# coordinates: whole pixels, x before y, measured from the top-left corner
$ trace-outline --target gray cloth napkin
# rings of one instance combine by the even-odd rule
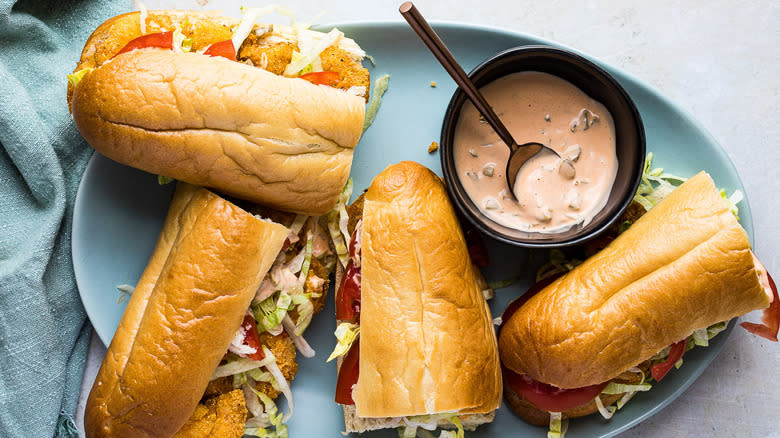
[[[129,2],[108,0],[84,1],[28,1],[0,0],[0,437],[76,436],[72,418],[76,407],[91,327],[88,322],[76,288],[71,258],[71,232],[72,210],[77,187],[92,150],[79,135],[69,114],[66,99],[67,74],[73,71],[87,37],[105,19],[129,9]]]

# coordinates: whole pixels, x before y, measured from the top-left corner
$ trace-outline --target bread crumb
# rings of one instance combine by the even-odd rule
[[[438,150],[439,145],[438,144],[436,141],[433,141],[428,148],[428,153],[433,153]]]

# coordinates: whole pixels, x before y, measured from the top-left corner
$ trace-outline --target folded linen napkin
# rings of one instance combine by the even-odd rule
[[[34,0],[30,1],[0,0],[0,437],[76,436],[72,418],[76,407],[91,327],[88,322],[75,285],[70,246],[72,211],[77,186],[92,150],[79,135],[68,112],[66,97],[67,74],[74,69],[84,43],[96,26],[109,17],[130,9],[130,1],[104,0]]]

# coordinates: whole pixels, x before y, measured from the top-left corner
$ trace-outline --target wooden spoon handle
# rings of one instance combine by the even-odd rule
[[[516,144],[511,134],[495,113],[492,108],[470,80],[464,71],[439,37],[412,3],[408,1],[400,6],[399,11],[413,29],[473,104],[509,148],[513,150],[512,145]]]

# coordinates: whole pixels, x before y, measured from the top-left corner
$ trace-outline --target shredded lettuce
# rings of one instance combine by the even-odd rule
[[[82,80],[85,75],[93,70],[93,68],[84,68],[71,74],[68,74],[67,77],[68,81],[73,88]]]
[[[328,230],[334,245],[335,250],[338,258],[343,267],[346,267],[349,257],[347,244],[340,232],[338,225],[338,220],[339,214],[338,210],[333,210],[328,213]]]
[[[628,392],[619,400],[618,401],[616,405],[618,410],[622,409],[623,406],[629,401],[630,401],[637,392]]]
[[[687,178],[665,173],[663,168],[652,168],[653,153],[649,152],[646,157],[642,176],[638,190],[634,197],[634,201],[638,202],[647,210],[649,210],[675,189],[678,185],[687,180]]]
[[[437,438],[430,431],[423,429],[416,428],[416,436],[419,438]]]
[[[135,287],[131,285],[125,284],[116,285],[116,289],[120,292],[120,294],[117,300],[117,304],[121,304],[125,301],[127,301],[134,291]]]
[[[240,387],[248,382],[247,374],[246,372],[242,372],[233,375],[233,388],[240,388]]]
[[[712,325],[707,328],[708,339],[711,339],[726,329],[728,325],[728,321],[723,321]]]
[[[313,243],[314,233],[310,231],[307,236],[307,241],[305,247],[304,254],[304,259],[300,270],[299,281],[302,283],[304,283],[307,277],[310,267],[313,249]]]
[[[564,420],[561,412],[550,412],[550,421],[548,434],[548,438],[564,438],[566,432],[568,428],[568,419]]]
[[[377,79],[374,83],[373,90],[366,111],[363,127],[363,133],[370,127],[377,115],[381,102],[382,98],[389,86],[389,81],[390,77],[389,74],[385,74]]]
[[[291,295],[284,291],[278,291],[262,301],[254,301],[250,307],[252,313],[259,325],[265,331],[271,331],[279,326],[287,313],[293,308]]]
[[[353,180],[350,178],[342,190],[336,205],[328,214],[327,218],[328,230],[338,257],[343,267],[346,267],[349,260],[348,246],[350,238],[347,230],[348,216],[346,210],[346,206],[351,196],[353,189]]]
[[[275,390],[279,390],[279,385],[273,377],[270,372],[266,371],[262,371],[260,367],[246,371],[244,374],[250,377],[254,380],[260,382],[265,382],[270,384]]]
[[[178,25],[176,25],[173,34],[173,38],[172,47],[174,51],[178,52],[182,52],[189,51],[184,49],[184,42],[187,38],[183,33]],[[191,42],[190,45],[191,47]]]
[[[238,51],[244,41],[252,31],[256,23],[261,16],[270,14],[276,12],[288,16],[292,16],[292,11],[277,4],[272,4],[261,8],[248,8],[242,7],[241,10],[243,14],[242,18],[238,26],[234,32],[232,38],[233,45],[236,51]]]
[[[652,168],[653,152],[647,154],[644,167],[641,181],[634,200],[642,205],[647,211],[667,196],[681,184],[688,180],[686,178],[664,172],[664,168]],[[737,190],[729,197],[725,190],[721,189],[720,194],[735,217],[739,220],[739,211],[737,204],[743,200],[744,196],[742,192]]]
[[[265,358],[261,361],[257,361],[250,358],[246,358],[240,357],[232,359],[229,359],[227,363],[219,366],[215,370],[210,380],[246,372],[267,365],[275,360],[274,357],[266,347],[263,347],[264,352],[266,352]]]
[[[146,22],[148,14],[148,10],[143,2],[139,2],[138,4],[139,10],[140,27],[141,35],[147,34],[146,33]]]
[[[248,420],[244,429],[244,434],[261,438],[287,438],[289,434],[288,427],[284,422],[284,418],[283,414],[279,412],[273,400],[263,393],[258,391],[250,385],[245,386],[263,403],[265,413],[261,416],[256,416]],[[271,425],[274,430],[269,430]]]
[[[161,185],[166,185],[170,183],[175,181],[175,179],[167,176],[159,175],[157,176],[158,184]]]
[[[450,417],[450,421],[455,425],[457,429],[457,433],[452,437],[454,438],[464,438],[465,434],[464,430],[459,418],[458,418],[457,414]]]
[[[296,216],[293,222],[289,227],[291,235],[295,235],[297,236],[300,231],[308,218],[308,216],[302,215],[296,215]]]
[[[522,278],[519,276],[515,276],[507,279],[494,281],[487,284],[488,288],[495,290],[505,288],[510,286],[519,281]]]
[[[296,336],[301,336],[310,323],[312,319],[313,315],[313,305],[311,301],[307,299],[298,305],[297,309],[298,313],[298,318],[295,324],[295,332],[294,332]]]
[[[737,219],[739,222],[739,210],[737,204],[742,201],[744,197],[743,193],[739,190],[737,190],[730,196],[727,195],[725,189],[721,189],[720,192],[721,197],[723,198],[732,213]]]
[[[643,382],[639,384],[624,384],[613,382],[609,382],[607,386],[602,391],[603,394],[620,394],[628,392],[642,392],[650,390],[653,387],[649,383]]]
[[[612,406],[605,407],[602,402],[600,396],[597,395],[594,400],[598,410],[601,415],[607,420],[611,419],[615,412],[616,412],[617,408]]]
[[[538,282],[547,277],[554,274],[563,272],[564,273],[573,270],[578,265],[582,263],[582,261],[578,259],[568,259],[564,252],[558,249],[552,249],[550,252],[550,258],[549,262],[540,267],[537,272],[536,281]]]
[[[191,38],[183,38],[181,42],[181,48],[183,52],[190,52],[192,51],[192,47],[193,39]]]
[[[321,53],[338,42],[343,37],[343,33],[335,28],[326,34],[318,41],[312,44],[306,44],[308,47],[301,48],[302,52],[293,58],[286,68],[283,74],[288,77],[297,76],[306,67],[314,62],[318,59]]]
[[[338,342],[333,351],[326,361],[329,362],[338,357],[347,353],[360,331],[360,325],[346,322],[342,322],[337,327],[334,333],[338,341]]]
[[[707,328],[702,328],[694,331],[692,337],[693,341],[696,346],[700,346],[707,347],[708,345],[709,337],[707,332]]]
[[[397,430],[399,438],[416,438],[417,434],[417,427],[414,426],[410,427],[403,426],[398,428],[397,429]]]

